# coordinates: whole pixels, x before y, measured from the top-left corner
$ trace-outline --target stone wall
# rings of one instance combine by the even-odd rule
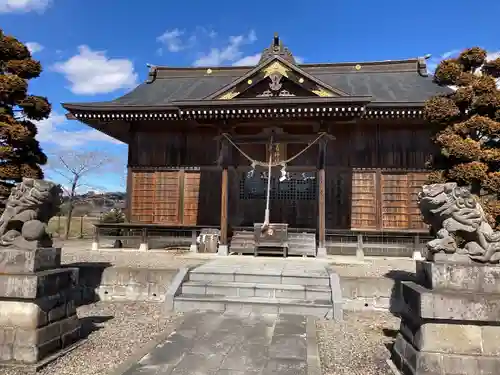
[[[157,269],[122,267],[117,267],[104,263],[81,263],[70,266],[79,268],[79,281],[80,293],[77,303],[82,304],[94,301],[135,301],[164,302],[167,290],[179,269]],[[389,310],[393,312],[398,311],[396,294],[400,286],[400,280],[412,280],[412,274],[405,272],[395,276],[391,274],[383,277],[367,277],[341,276],[340,281],[344,303],[344,308],[348,310]]]
[[[340,283],[344,305],[344,309],[353,311],[374,310],[389,311],[398,315],[401,310],[402,306],[399,296],[400,294],[402,280],[411,280],[414,276],[408,273],[402,273],[401,277],[394,277],[390,274],[383,277],[356,277],[340,276]]]
[[[164,302],[166,292],[173,278],[178,271],[177,269],[157,269],[122,267],[114,267],[104,263],[83,263],[69,265],[79,269],[79,287],[80,291],[78,300],[78,304],[88,303],[94,301],[139,301],[160,302]]]

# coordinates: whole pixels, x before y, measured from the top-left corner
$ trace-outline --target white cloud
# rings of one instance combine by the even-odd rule
[[[256,53],[258,54],[250,55],[246,56],[236,61],[231,65],[235,66],[252,66],[257,65],[260,60],[262,54],[260,53]]]
[[[496,58],[500,58],[500,51],[495,51],[497,52],[489,52],[487,56],[487,59],[488,61],[498,59]]]
[[[29,42],[25,43],[26,46],[32,55],[43,50],[44,48],[45,47],[36,42]]]
[[[500,51],[496,51],[492,52],[488,52],[487,57],[487,61],[494,60],[498,58],[500,58]],[[497,80],[496,78],[497,88],[500,89],[500,78],[498,78]]]
[[[107,142],[117,144],[123,144],[123,143],[112,138],[94,129],[84,129],[82,124],[82,130],[71,131],[66,129],[64,125],[67,120],[65,116],[54,111],[47,119],[35,122],[38,130],[37,139],[44,146],[51,146],[60,149],[71,149],[89,144],[93,142]]]
[[[252,30],[246,35],[231,36],[227,45],[220,48],[213,48],[206,54],[201,55],[193,64],[195,66],[218,66],[227,63],[233,63],[243,58],[242,46],[254,43],[257,39],[255,31]]]
[[[457,57],[458,55],[462,50],[460,49],[454,49],[440,55],[436,57],[431,57],[427,62],[427,68],[430,74],[434,74],[434,72],[437,67],[441,61],[447,59]],[[497,58],[500,57],[500,51],[489,51],[487,55],[487,60],[492,60]]]
[[[161,35],[157,37],[157,41],[161,43],[166,47],[169,52],[178,52],[188,47],[182,40],[182,36],[186,33],[183,31],[176,28],[175,29],[166,31]]]
[[[36,11],[41,13],[47,9],[51,4],[53,0],[0,0],[0,13],[24,13],[34,11]]]
[[[190,32],[176,28],[169,30],[167,30],[161,35],[156,38],[157,42],[161,44],[161,46],[157,51],[158,55],[163,55],[164,52],[176,53],[181,51],[185,51],[199,45],[205,45],[208,43],[213,43],[218,34],[215,30],[202,26],[197,26]]]
[[[434,57],[431,56],[431,58],[427,60],[427,69],[430,74],[434,74],[434,72],[438,65],[442,60],[450,58],[458,54],[460,51],[459,49],[455,49],[444,53],[441,55]]]
[[[260,60],[261,54],[262,53],[256,53],[258,54],[250,55],[246,56],[236,61],[231,65],[235,66],[254,66],[258,64]],[[298,56],[294,56],[294,58],[297,64],[303,64],[304,62],[304,58]]]
[[[435,70],[437,66],[442,60],[455,57],[458,55],[461,50],[457,49],[456,50],[452,50],[441,55],[435,58],[428,59],[427,66],[429,73],[433,75]],[[486,60],[488,61],[493,60],[500,57],[500,51],[487,51],[487,55]],[[481,69],[477,69],[474,74],[481,75]],[[497,86],[500,90],[500,79],[496,79]],[[455,90],[458,88],[455,86],[450,86],[451,89]]]
[[[54,70],[64,75],[66,79],[70,82],[70,89],[74,94],[87,95],[109,93],[118,89],[135,87],[139,76],[135,73],[132,61],[125,59],[118,59],[108,58],[105,51],[92,51],[86,44],[78,47],[79,53],[73,56],[66,61],[57,63],[53,67]]]

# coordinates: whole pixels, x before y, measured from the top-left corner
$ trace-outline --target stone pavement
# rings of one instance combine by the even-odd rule
[[[316,331],[314,319],[300,315],[234,315],[195,312],[187,314],[177,330],[173,332],[163,341],[129,368],[123,375],[272,375],[320,375],[319,358],[317,352]]]

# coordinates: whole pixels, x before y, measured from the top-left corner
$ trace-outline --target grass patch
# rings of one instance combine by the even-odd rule
[[[93,236],[94,229],[93,225],[99,221],[99,218],[87,217],[73,217],[71,221],[70,229],[69,234],[69,238],[89,238]],[[66,224],[67,218],[63,216],[55,216],[49,221],[48,226],[48,232],[54,237],[61,237],[64,235]]]

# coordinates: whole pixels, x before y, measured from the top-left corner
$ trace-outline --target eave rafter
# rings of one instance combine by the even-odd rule
[[[108,111],[100,111],[72,110],[71,112],[75,119],[82,121],[94,120],[101,121],[117,121],[124,120],[128,121],[149,120],[167,121],[172,120],[176,121],[183,120],[210,119],[259,118],[304,118],[333,117],[342,118],[351,117],[374,118],[421,118],[423,114],[422,108],[415,107],[403,108],[381,108],[373,109],[364,105],[336,105],[328,106],[279,106],[263,108],[244,107],[232,108],[202,108],[180,109],[167,111],[163,110],[125,111],[118,110]]]

